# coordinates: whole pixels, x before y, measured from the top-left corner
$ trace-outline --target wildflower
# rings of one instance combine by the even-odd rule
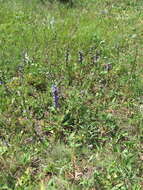
[[[51,28],[53,28],[55,23],[55,19],[56,18],[52,17],[49,23]]]
[[[52,85],[52,91],[53,97],[53,101],[55,108],[59,108],[59,100],[58,89],[56,85]]]
[[[79,53],[79,63],[81,63],[82,65],[83,61],[83,54],[80,50]]]
[[[17,71],[17,72],[19,76],[23,76],[24,70],[24,65],[20,64],[19,66],[18,64]]]
[[[65,60],[67,65],[69,61],[69,54],[70,56],[69,51],[69,49],[67,49],[65,55]]]
[[[104,67],[106,71],[110,71],[112,68],[112,64],[110,63],[106,64],[105,63]]]
[[[27,64],[31,62],[30,56],[29,58],[27,51],[26,53],[25,51],[23,59],[25,61],[23,62]]]
[[[92,59],[93,64],[96,64],[100,58],[101,57],[97,54],[93,56]]]
[[[140,111],[143,115],[143,105],[140,105]]]

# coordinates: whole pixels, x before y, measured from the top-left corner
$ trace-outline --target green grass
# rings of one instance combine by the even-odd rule
[[[142,63],[143,57],[142,53],[143,45],[142,31],[143,17],[143,2],[136,0],[85,0],[75,1],[72,7],[64,3],[33,0],[14,0],[8,1],[0,0],[0,171],[0,190],[74,190],[143,190],[143,128],[143,72]],[[53,104],[53,96],[50,88],[55,84],[59,90],[59,102],[60,106],[57,110]]]

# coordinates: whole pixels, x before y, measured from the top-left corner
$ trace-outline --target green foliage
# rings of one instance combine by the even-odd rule
[[[0,189],[11,190],[31,190],[35,189],[46,190],[56,190],[60,189],[71,190],[91,189],[104,190],[139,190],[143,189],[142,178],[143,168],[142,163],[143,159],[142,144],[143,139],[142,120],[143,109],[142,100],[143,93],[142,45],[142,24],[143,16],[142,11],[143,5],[141,1],[117,0],[85,0],[65,2],[40,0],[18,0],[6,1],[0,0],[0,123]],[[58,88],[58,94],[54,95],[51,90],[52,84]],[[54,106],[54,96],[59,97],[59,107]]]

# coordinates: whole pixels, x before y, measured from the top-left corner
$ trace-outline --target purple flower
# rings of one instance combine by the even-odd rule
[[[59,100],[58,89],[56,85],[52,85],[52,90],[53,100],[55,108],[59,108]]]
[[[92,59],[93,64],[96,64],[100,58],[101,57],[97,54],[93,56]]]
[[[83,62],[83,54],[80,50],[79,52],[79,63],[82,64]]]
[[[107,64],[105,64],[104,67],[106,71],[110,71],[112,69],[112,65],[109,63]]]

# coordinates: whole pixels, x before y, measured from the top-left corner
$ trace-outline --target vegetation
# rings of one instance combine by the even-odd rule
[[[75,0],[72,7],[67,4],[55,2],[35,0],[0,0],[0,171],[0,190],[80,190],[143,190],[143,127],[143,88],[142,45],[143,1],[133,0]]]

